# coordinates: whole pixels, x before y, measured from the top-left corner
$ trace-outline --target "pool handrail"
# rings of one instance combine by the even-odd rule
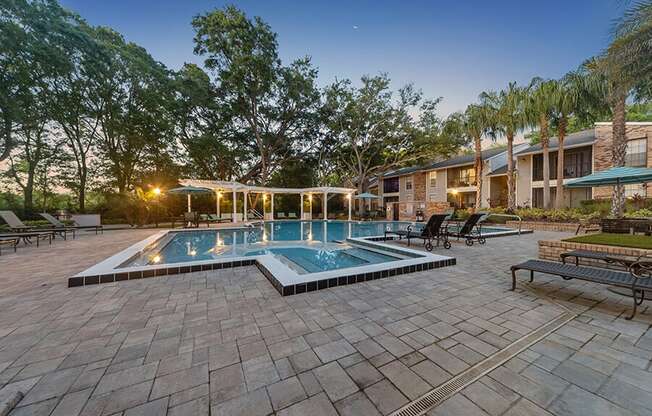
[[[518,228],[518,232],[519,236],[521,234],[522,226],[522,219],[520,216],[513,214],[508,214],[492,213],[488,213],[488,215],[481,220],[484,221],[493,216],[496,216],[509,218],[513,218],[517,219],[519,223]]]

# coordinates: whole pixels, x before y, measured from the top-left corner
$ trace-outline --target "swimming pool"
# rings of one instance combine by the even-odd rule
[[[288,295],[394,276],[407,273],[454,265],[454,258],[374,241],[387,230],[405,229],[411,223],[405,222],[288,221],[277,221],[236,228],[176,229],[161,231],[143,240],[70,278],[69,287],[112,282],[252,265],[257,267],[282,295]]]

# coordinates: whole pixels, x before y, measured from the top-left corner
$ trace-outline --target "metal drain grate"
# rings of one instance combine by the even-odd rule
[[[570,321],[577,316],[570,312],[566,312],[553,320],[521,338],[503,349],[441,385],[394,412],[390,416],[417,416],[425,414],[427,411],[435,407],[465,387],[504,363],[557,329]]]

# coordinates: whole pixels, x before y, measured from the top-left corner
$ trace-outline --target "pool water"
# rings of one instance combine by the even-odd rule
[[[299,273],[311,273],[398,260],[399,258],[374,251],[359,248],[343,243],[347,238],[356,237],[382,236],[385,230],[395,230],[404,229],[411,223],[403,222],[372,222],[322,221],[283,221],[263,224],[250,228],[226,229],[211,229],[187,231],[172,231],[153,245],[121,265],[123,267],[176,263],[268,254],[280,257],[294,265]]]

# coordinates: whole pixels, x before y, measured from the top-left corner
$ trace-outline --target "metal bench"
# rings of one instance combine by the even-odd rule
[[[529,260],[523,263],[517,265],[511,266],[512,280],[512,286],[511,291],[515,290],[516,282],[516,271],[521,270],[530,270],[530,282],[534,281],[534,272],[536,272],[558,276],[565,280],[577,279],[612,286],[626,288],[630,289],[632,292],[631,296],[634,302],[632,314],[625,319],[630,320],[635,316],[637,310],[637,306],[643,302],[646,290],[652,290],[652,259],[642,257],[630,265],[628,272],[617,271],[609,269],[605,269],[572,265],[555,262],[539,260]]]

